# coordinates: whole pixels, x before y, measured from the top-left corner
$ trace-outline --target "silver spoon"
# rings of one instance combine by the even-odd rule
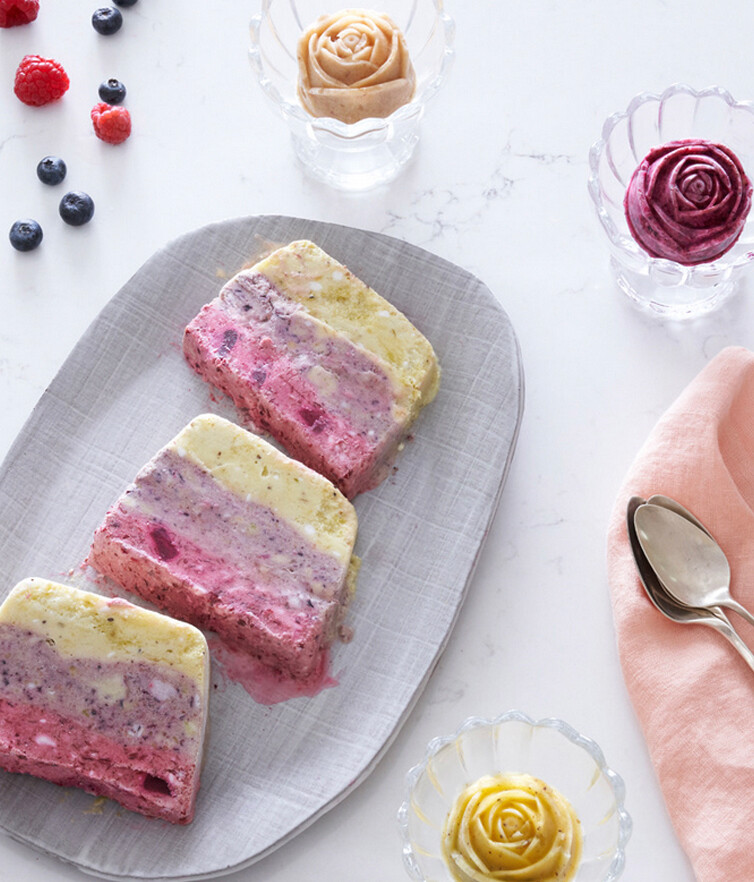
[[[754,626],[754,616],[729,594],[730,568],[725,554],[710,534],[671,509],[648,503],[638,508],[633,519],[642,549],[664,588],[674,599],[687,606],[701,608],[726,607],[734,611]]]
[[[719,616],[705,610],[690,608],[676,603],[664,590],[657,575],[649,564],[640,544],[634,522],[636,512],[641,505],[645,504],[645,499],[635,496],[629,500],[627,508],[627,530],[634,558],[645,592],[655,607],[670,620],[683,624],[701,624],[715,629],[731,643],[741,655],[749,667],[754,671],[754,656],[722,612]]]
[[[711,533],[704,525],[693,513],[677,501],[667,496],[660,494],[654,494],[645,501],[649,504],[654,504],[662,506],[676,512],[698,527],[713,538]],[[716,606],[708,607],[709,611],[719,616],[726,618],[720,607]]]

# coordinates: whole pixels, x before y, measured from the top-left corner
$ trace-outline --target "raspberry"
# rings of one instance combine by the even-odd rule
[[[126,140],[131,134],[131,119],[128,110],[121,106],[113,106],[101,101],[92,108],[91,115],[95,133],[101,140],[111,144],[119,144]]]
[[[7,28],[27,24],[35,20],[37,17],[39,9],[39,4],[38,0],[0,0],[0,27]]]
[[[58,62],[35,55],[28,55],[23,58],[18,67],[15,75],[14,90],[17,97],[24,103],[31,106],[41,106],[60,99],[69,87],[69,79],[64,69]]]

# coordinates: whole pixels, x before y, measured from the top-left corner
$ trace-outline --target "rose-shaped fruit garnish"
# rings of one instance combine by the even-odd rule
[[[652,149],[643,160],[632,176],[625,195],[624,206],[629,229],[639,245],[653,257],[669,259],[685,265],[695,265],[714,260],[730,249],[739,237],[751,207],[752,186],[739,160],[729,148],[712,142],[688,139],[670,142]]]
[[[301,35],[297,49],[299,70],[298,93],[304,108],[315,117],[331,117],[349,124],[368,117],[384,118],[412,99],[416,78],[403,34],[388,16],[362,9],[347,9],[332,15],[322,16]]]
[[[443,832],[442,854],[453,877],[461,882],[483,882],[488,879],[500,882],[566,882],[574,876],[581,856],[582,838],[580,823],[568,801],[558,792],[540,780],[529,775],[496,775],[482,777],[461,793],[448,816]]]

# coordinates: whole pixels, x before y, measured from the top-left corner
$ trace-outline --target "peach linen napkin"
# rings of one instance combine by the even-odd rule
[[[726,640],[707,626],[674,624],[653,607],[641,588],[626,532],[626,506],[630,496],[663,493],[685,505],[707,526],[724,550],[731,564],[731,593],[754,612],[754,353],[738,347],[725,349],[702,370],[659,421],[635,459],[618,496],[608,533],[608,572],[618,644],[625,681],[641,725],[673,825],[700,882],[752,882],[754,878],[754,674]],[[754,650],[754,629],[731,612],[732,622],[747,644]]]

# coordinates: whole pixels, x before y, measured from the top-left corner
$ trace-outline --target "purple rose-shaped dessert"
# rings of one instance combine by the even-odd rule
[[[726,146],[702,140],[689,139],[669,142],[650,151],[633,174],[625,195],[624,208],[631,233],[640,246],[653,257],[669,259],[685,265],[696,265],[714,260],[729,250],[740,236],[751,206],[752,185],[736,155]]]

